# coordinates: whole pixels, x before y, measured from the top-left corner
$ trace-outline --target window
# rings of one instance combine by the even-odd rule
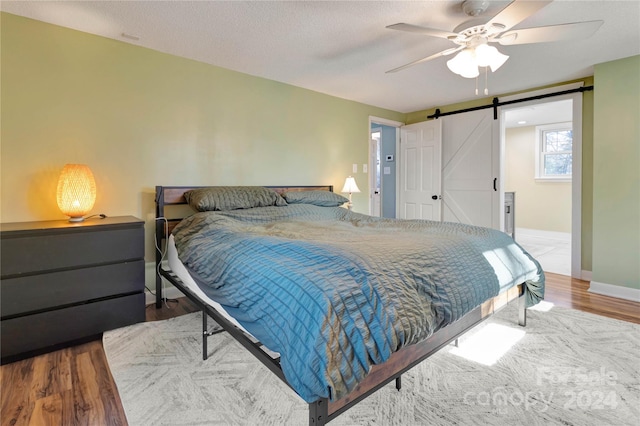
[[[572,144],[573,140],[572,129],[572,123],[560,123],[556,124],[539,126],[536,127],[537,139],[536,162],[536,179],[544,180],[563,181],[570,181],[572,176]]]

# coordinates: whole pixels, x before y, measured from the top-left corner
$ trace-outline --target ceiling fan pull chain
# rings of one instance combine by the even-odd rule
[[[485,84],[484,95],[488,95],[488,72],[487,68],[489,67],[485,67]]]

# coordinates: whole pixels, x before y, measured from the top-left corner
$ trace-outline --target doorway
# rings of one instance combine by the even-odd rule
[[[396,154],[399,135],[399,128],[404,123],[370,116],[369,121],[369,183],[369,215],[390,218],[396,218],[396,186],[397,179]]]
[[[505,192],[515,192],[515,228],[516,240],[539,261],[545,271],[581,278],[581,193],[582,93],[573,93],[554,97],[519,103],[501,109],[501,148],[503,156],[502,173]],[[538,92],[522,94],[522,97],[535,96]],[[552,91],[560,91],[565,89],[556,87]]]

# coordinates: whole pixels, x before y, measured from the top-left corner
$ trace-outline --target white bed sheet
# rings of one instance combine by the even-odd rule
[[[217,302],[208,297],[200,288],[193,279],[179,258],[177,252],[175,245],[174,236],[170,235],[168,240],[167,249],[167,258],[170,269],[178,276],[185,285],[203,301],[214,308],[219,313],[239,328],[248,334],[251,335],[248,331],[237,322],[233,317],[229,315],[223,307]]]

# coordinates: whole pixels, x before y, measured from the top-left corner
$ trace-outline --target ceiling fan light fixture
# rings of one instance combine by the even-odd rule
[[[479,72],[475,57],[475,51],[471,48],[466,48],[461,51],[453,58],[447,61],[448,68],[453,72],[465,78],[474,78],[478,76]]]
[[[485,44],[479,44],[475,49],[475,55],[476,61],[478,66],[485,67],[490,67],[493,73],[500,68],[506,61],[510,56],[500,53],[496,47]]]
[[[479,76],[479,71],[478,67],[474,66],[469,66],[464,72],[460,74],[463,78],[475,78]]]
[[[487,44],[479,44],[475,49],[475,55],[478,66],[486,67],[492,62],[493,56],[497,51],[496,48]]]
[[[490,66],[492,72],[494,72],[498,69],[506,62],[509,57],[510,56],[500,53],[496,48],[496,52],[493,56],[490,63],[489,64],[489,68]]]

